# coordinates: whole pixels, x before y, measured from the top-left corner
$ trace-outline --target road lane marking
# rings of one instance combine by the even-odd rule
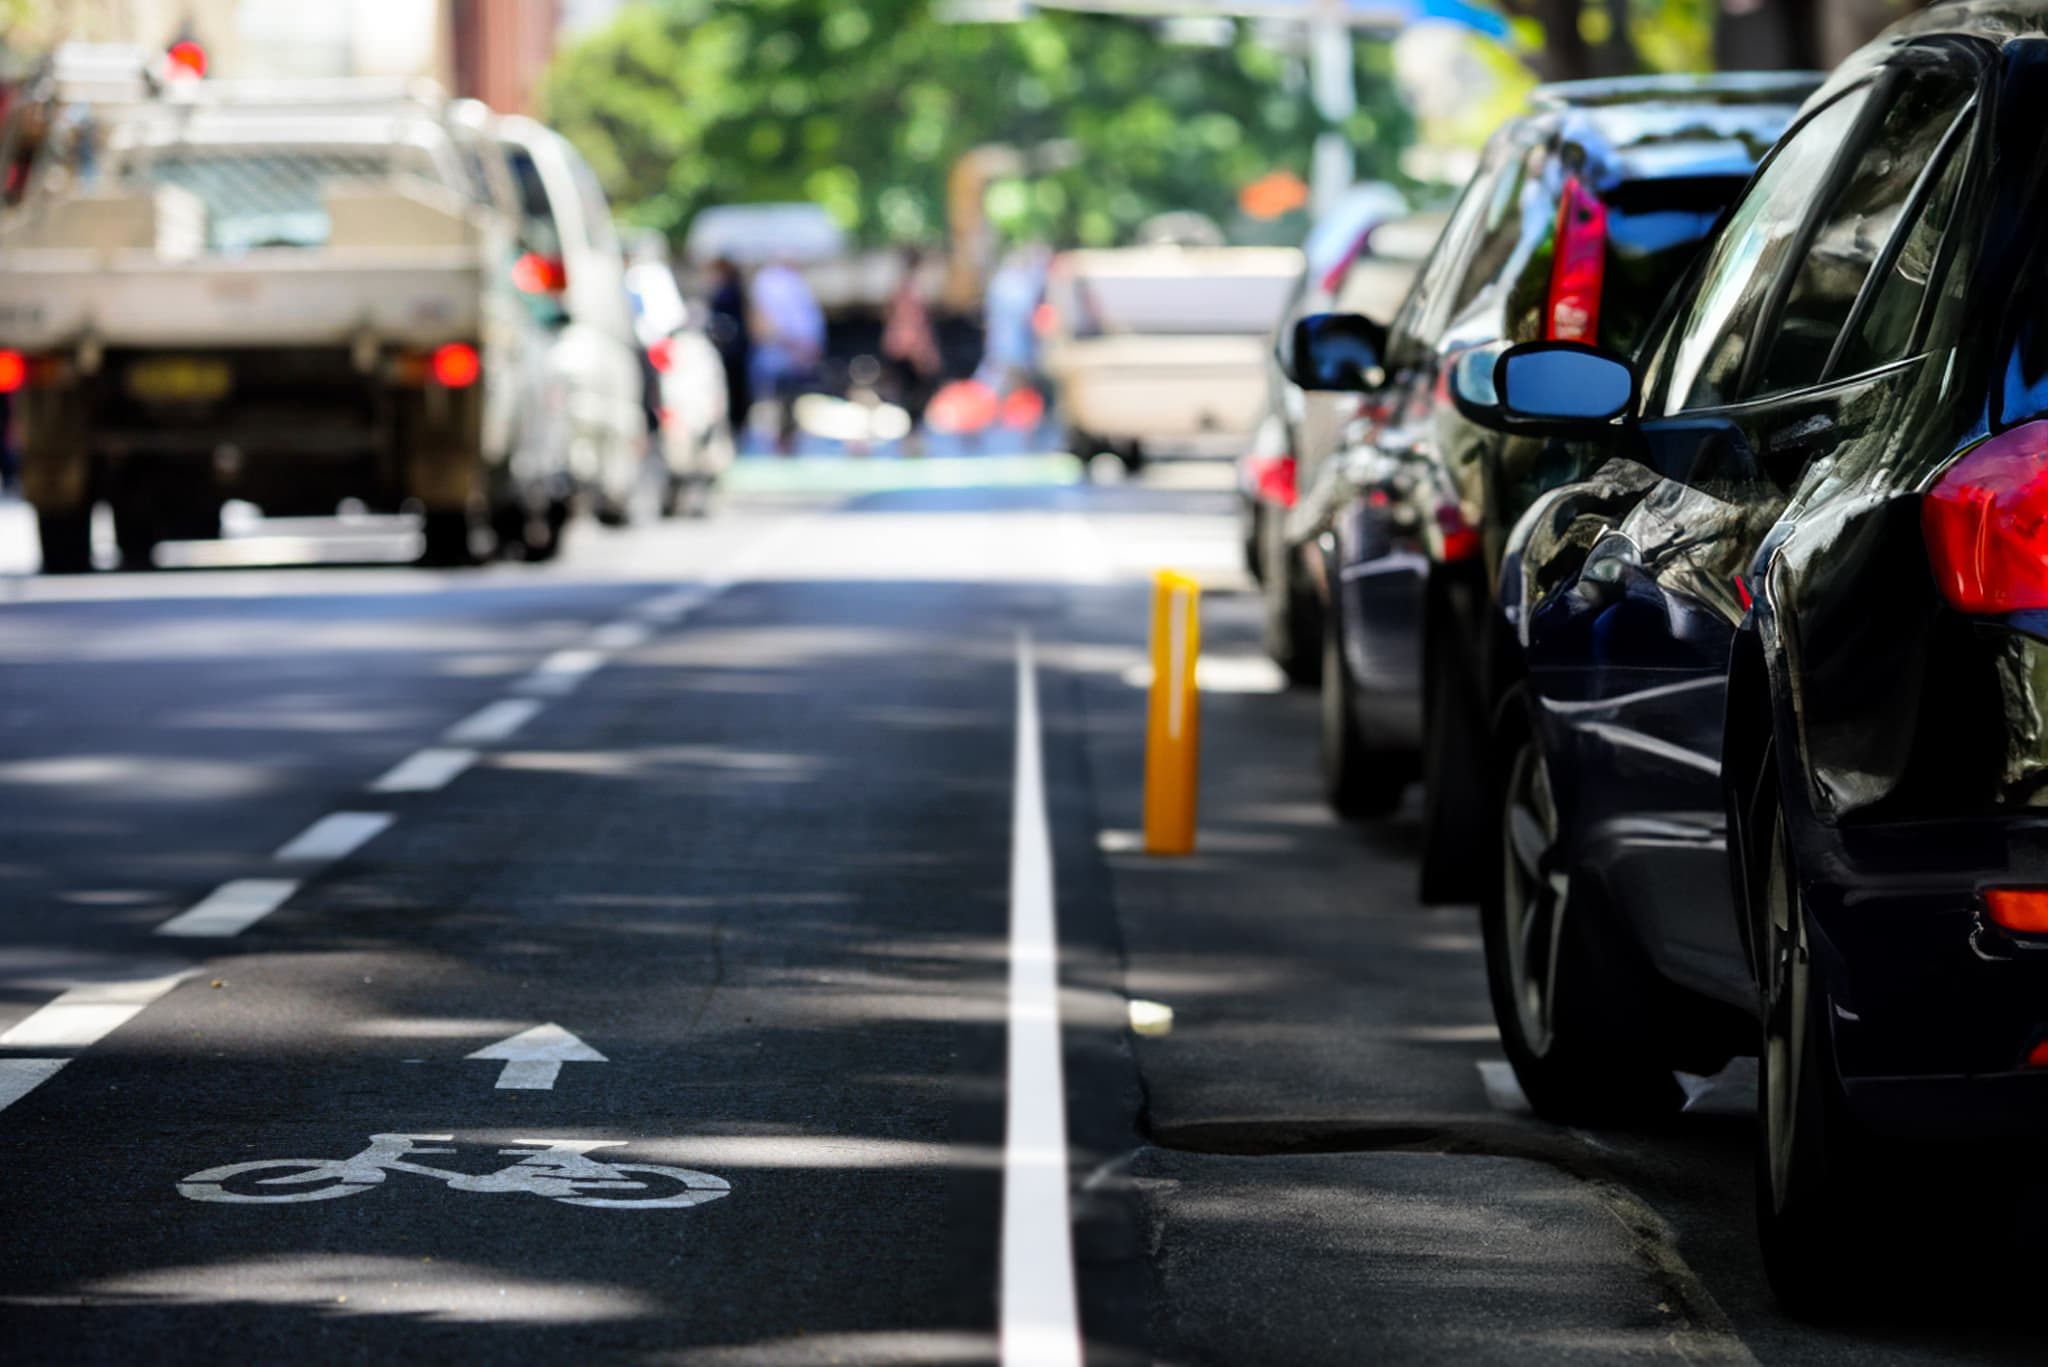
[[[4,1110],[46,1081],[69,1062],[69,1058],[0,1058],[0,1112]]]
[[[473,744],[503,741],[521,728],[544,708],[545,704],[539,700],[530,698],[508,698],[492,702],[449,728],[444,737],[447,741]]]
[[[592,631],[589,640],[592,647],[608,651],[622,651],[631,650],[647,643],[652,637],[651,629],[641,621],[621,620],[602,625]]]
[[[273,912],[293,895],[300,885],[296,879],[243,879],[226,882],[193,907],[158,926],[154,932],[159,935],[185,937],[233,936]]]
[[[275,852],[274,859],[292,862],[310,862],[337,859],[347,856],[390,826],[395,818],[388,812],[335,812],[321,818]]]
[[[521,1032],[465,1056],[472,1060],[505,1061],[495,1086],[499,1089],[552,1090],[564,1062],[608,1062],[606,1057],[558,1024],[547,1023]]]
[[[87,984],[69,989],[0,1035],[0,1046],[19,1048],[78,1048],[92,1045],[177,985],[187,974],[182,972],[163,977]]]
[[[380,793],[406,793],[438,790],[475,763],[479,752],[468,748],[427,747],[402,761],[372,783],[369,790]]]
[[[660,624],[674,624],[710,597],[709,593],[702,591],[677,591],[644,601],[632,610],[634,615],[648,621]]]
[[[556,651],[515,685],[520,691],[558,696],[571,692],[589,676],[606,663],[608,657],[604,652],[592,649],[573,648]]]
[[[1003,1367],[1080,1367],[1082,1356],[1075,1286],[1058,991],[1058,951],[1051,846],[1044,788],[1034,655],[1029,632],[1018,633],[1016,746],[1010,889],[1011,917],[999,1329]]]

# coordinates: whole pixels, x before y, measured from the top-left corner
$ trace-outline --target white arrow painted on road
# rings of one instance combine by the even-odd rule
[[[607,1062],[606,1057],[557,1024],[547,1023],[527,1030],[466,1056],[475,1060],[503,1060],[505,1064],[496,1083],[497,1089],[553,1089],[564,1062]]]

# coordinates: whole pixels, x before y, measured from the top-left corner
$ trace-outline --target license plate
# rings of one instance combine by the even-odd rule
[[[127,391],[138,400],[157,402],[205,402],[224,398],[232,389],[232,370],[227,361],[215,359],[173,356],[152,358],[134,362],[128,367],[125,378]]]

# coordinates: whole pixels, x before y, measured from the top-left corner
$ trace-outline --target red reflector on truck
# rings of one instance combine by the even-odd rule
[[[435,381],[446,388],[465,388],[475,383],[480,376],[480,359],[475,348],[465,343],[450,343],[442,346],[433,353],[431,361],[431,372]]]
[[[0,349],[0,394],[10,394],[25,388],[28,378],[28,365],[25,356],[17,350]]]

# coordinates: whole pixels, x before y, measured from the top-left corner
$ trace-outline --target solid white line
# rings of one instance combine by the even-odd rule
[[[523,692],[559,695],[572,691],[586,678],[606,663],[607,657],[604,652],[590,649],[564,649],[550,655],[516,685]]]
[[[594,629],[589,636],[590,645],[595,648],[610,651],[631,650],[645,644],[652,636],[650,628],[640,621],[621,620],[605,624]]]
[[[69,1062],[68,1058],[0,1058],[0,1110],[4,1110],[48,1079]]]
[[[274,858],[284,861],[306,862],[341,858],[350,854],[390,826],[394,819],[391,814],[379,812],[335,812],[321,818],[275,852]]]
[[[171,989],[186,976],[183,972],[159,978],[86,984],[68,990],[0,1035],[0,1046],[26,1048],[86,1047],[98,1041]]]
[[[465,743],[491,743],[505,740],[522,727],[543,709],[545,703],[532,698],[508,698],[492,702],[449,728],[444,737],[447,741]]]
[[[1070,1220],[1069,1178],[1058,996],[1058,965],[1051,848],[1042,772],[1041,742],[1033,650],[1029,633],[1018,633],[1016,750],[1010,891],[1011,917],[1007,1066],[1008,1080],[1004,1156],[999,1327],[1003,1367],[1078,1367],[1082,1360]]]
[[[155,934],[182,937],[233,936],[273,912],[294,894],[299,886],[298,879],[244,879],[227,882],[194,906],[158,926]]]
[[[438,790],[472,765],[479,756],[474,749],[429,747],[421,750],[399,763],[371,784],[371,791],[382,793],[420,792]]]

